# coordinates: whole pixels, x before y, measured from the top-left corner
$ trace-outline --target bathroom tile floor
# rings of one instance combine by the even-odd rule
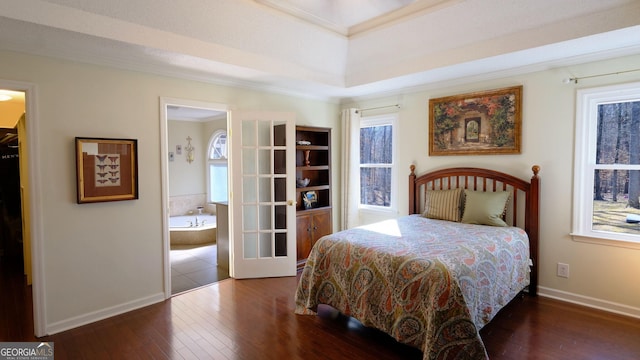
[[[217,246],[213,244],[201,246],[172,246],[170,253],[171,269],[171,286],[173,295],[194,289],[228,278],[228,271],[217,267]]]

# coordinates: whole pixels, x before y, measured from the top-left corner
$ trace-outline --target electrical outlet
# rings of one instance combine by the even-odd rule
[[[557,266],[557,276],[560,277],[569,278],[569,265],[564,263],[558,263]]]

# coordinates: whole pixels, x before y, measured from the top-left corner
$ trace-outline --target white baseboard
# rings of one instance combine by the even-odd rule
[[[538,295],[580,305],[605,311],[640,319],[640,308],[630,306],[605,300],[595,298],[549,288],[538,286]]]
[[[103,309],[64,320],[50,324],[47,324],[45,330],[47,335],[50,335],[71,329],[121,314],[163,301],[165,300],[164,292],[149,296],[108,308]]]

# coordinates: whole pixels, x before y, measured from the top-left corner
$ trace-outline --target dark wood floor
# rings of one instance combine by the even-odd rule
[[[422,359],[422,352],[397,343],[382,333],[362,326],[355,320],[345,317],[328,307],[320,307],[318,316],[300,316],[293,313],[293,295],[297,281],[295,277],[251,280],[225,280],[210,286],[179,295],[167,301],[89,325],[36,340],[32,334],[31,298],[29,288],[24,286],[22,275],[5,262],[1,264],[0,289],[0,341],[54,341],[55,360],[68,359]],[[495,319],[480,332],[491,359],[640,359],[640,320],[611,314],[541,297],[533,298],[526,297],[517,299],[499,313]]]

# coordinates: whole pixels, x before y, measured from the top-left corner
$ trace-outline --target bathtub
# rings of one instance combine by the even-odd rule
[[[216,215],[202,214],[199,215],[173,216],[169,218],[170,244],[173,245],[199,245],[215,243],[216,239]]]

